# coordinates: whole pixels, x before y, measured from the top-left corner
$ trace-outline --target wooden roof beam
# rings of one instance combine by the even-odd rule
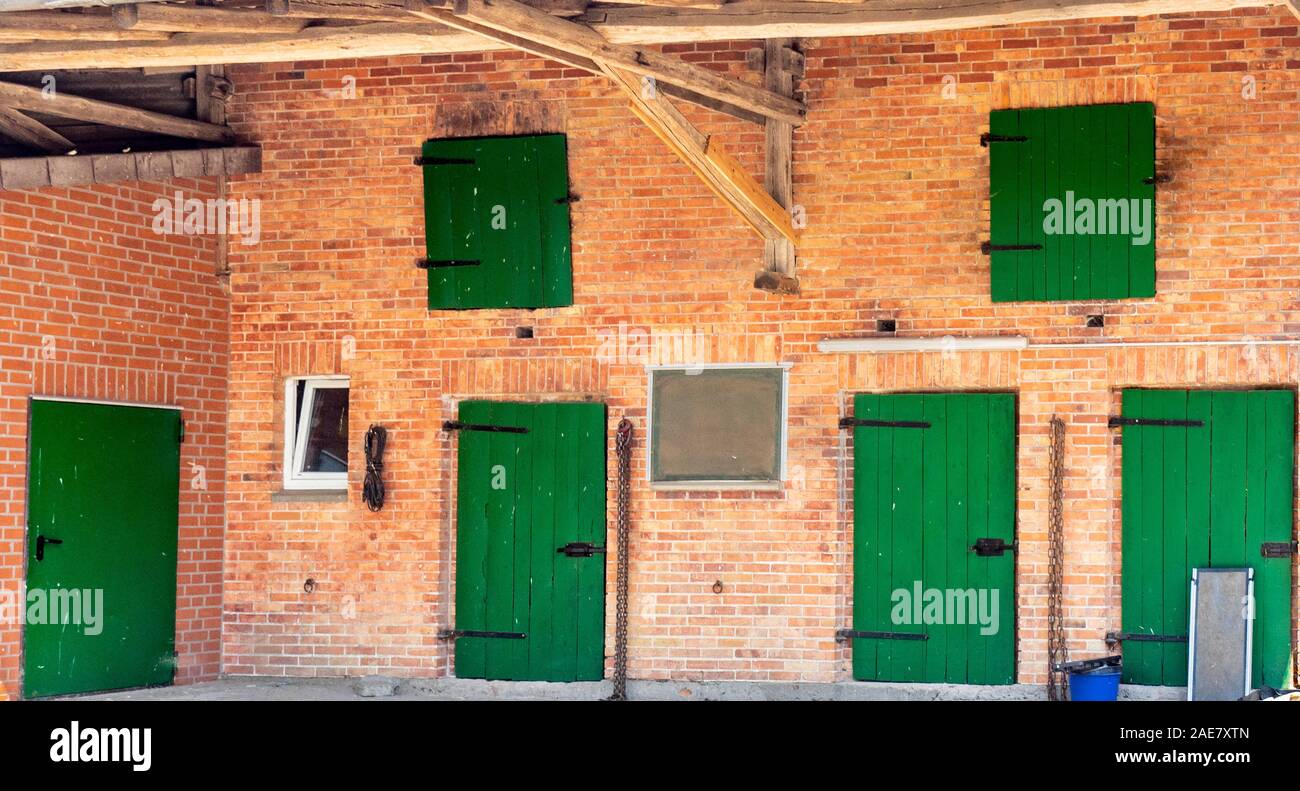
[[[0,133],[20,143],[46,152],[65,154],[75,151],[75,145],[69,140],[43,124],[18,111],[8,107],[0,106]]]
[[[514,0],[455,0],[454,16],[531,42],[655,79],[766,117],[779,119],[795,124],[802,124],[805,108],[800,102],[658,51],[609,43],[600,33],[583,24],[557,18]]]
[[[113,22],[122,30],[145,31],[220,33],[297,33],[306,26],[308,20],[275,16],[255,9],[229,9],[195,6],[181,6],[133,3],[112,7]]]

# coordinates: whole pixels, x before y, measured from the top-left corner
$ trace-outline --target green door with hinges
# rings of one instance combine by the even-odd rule
[[[1255,573],[1252,686],[1291,687],[1292,571],[1295,410],[1295,392],[1288,390],[1220,391],[1128,389],[1122,398],[1122,489],[1121,604],[1123,681],[1135,684],[1182,686],[1187,685],[1190,581],[1193,568],[1253,568]]]
[[[594,681],[603,678],[604,652],[606,530],[606,408],[601,403],[524,403],[464,401],[459,409],[457,524],[455,673],[459,677],[509,680]]]
[[[854,590],[852,642],[853,676],[856,680],[1010,685],[1015,679],[1015,400],[1011,393],[937,393],[933,394],[861,394],[854,398]]]
[[[168,684],[174,674],[181,413],[173,409],[34,399],[30,404],[27,522],[27,620],[24,630],[24,696],[36,697]]]

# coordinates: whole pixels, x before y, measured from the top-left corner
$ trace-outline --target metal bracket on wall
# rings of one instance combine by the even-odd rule
[[[1043,249],[1043,246],[1039,244],[1026,244],[1000,245],[994,244],[990,241],[983,241],[980,247],[982,253],[988,255],[996,251],[1030,251]]]
[[[529,433],[529,429],[525,427],[492,425],[486,424],[474,424],[448,420],[443,423],[442,428],[445,431],[470,431],[491,432],[524,434]]]
[[[605,554],[607,551],[606,547],[592,544],[588,542],[572,542],[556,549],[557,554],[563,554],[569,557],[591,557],[596,553]]]
[[[915,640],[924,641],[928,640],[928,635],[920,633],[908,633],[852,630],[845,629],[836,631],[836,642],[844,642],[851,639],[877,639],[900,640]]]
[[[1153,642],[1186,643],[1189,638],[1185,635],[1167,635],[1143,633],[1131,633],[1112,631],[1106,633],[1105,640],[1108,648],[1122,642]]]
[[[528,638],[526,633],[472,630],[443,630],[438,633],[438,639],[443,640],[453,640],[466,637],[473,638],[516,639],[520,640]]]
[[[980,145],[987,148],[990,143],[1015,142],[1027,142],[1029,138],[1026,136],[1011,136],[988,133],[983,133],[980,137]]]
[[[923,421],[889,421],[844,417],[839,420],[839,428],[844,429],[863,427],[906,428],[925,429],[931,427],[931,423]]]
[[[472,259],[456,259],[438,260],[426,258],[421,258],[416,260],[416,267],[421,269],[477,266],[481,264],[481,261]]]
[[[1199,420],[1163,419],[1132,418],[1117,416],[1110,416],[1108,420],[1108,428],[1115,428],[1125,426],[1177,427],[1202,427],[1204,422]]]
[[[473,159],[430,157],[418,156],[413,159],[415,165],[423,167],[428,166],[451,165],[472,165],[477,162]]]

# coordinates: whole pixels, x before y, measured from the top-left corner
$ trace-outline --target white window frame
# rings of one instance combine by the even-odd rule
[[[284,422],[284,478],[283,485],[286,490],[321,490],[346,491],[348,486],[348,472],[313,472],[301,471],[305,458],[305,449],[309,427],[306,418],[310,416],[316,391],[322,389],[350,389],[349,377],[334,375],[290,377],[285,381]],[[296,415],[297,386],[305,382],[302,407]]]
[[[759,481],[719,480],[659,481],[653,478],[653,459],[647,456],[646,479],[652,489],[669,491],[718,490],[778,491],[783,488],[787,473],[789,375],[792,363],[787,362],[769,363],[729,363],[670,365],[647,365],[647,454],[653,453],[654,441],[653,409],[654,375],[656,371],[681,371],[699,373],[721,370],[752,369],[780,370],[782,374],[781,381],[779,459],[776,479]]]

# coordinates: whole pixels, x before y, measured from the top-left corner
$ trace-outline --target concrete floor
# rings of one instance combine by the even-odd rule
[[[612,694],[611,682],[548,683],[544,682],[500,682],[451,678],[431,679],[425,678],[403,679],[370,676],[363,678],[305,678],[234,677],[199,684],[132,690],[79,697],[96,700],[290,700],[326,701],[337,700],[602,700]],[[628,697],[635,700],[1045,700],[1045,688],[1031,685],[971,686],[936,684],[896,684],[853,682],[831,683],[699,682],[628,681]],[[1185,688],[1121,687],[1121,700],[1185,700]]]

